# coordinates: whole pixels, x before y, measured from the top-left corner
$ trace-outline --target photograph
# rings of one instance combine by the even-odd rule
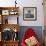
[[[2,10],[2,15],[9,15],[9,10]]]
[[[37,8],[35,7],[24,7],[23,10],[23,19],[28,21],[32,21],[37,20]]]

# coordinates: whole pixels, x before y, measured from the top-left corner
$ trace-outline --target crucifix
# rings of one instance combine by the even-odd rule
[[[17,3],[16,1],[18,0],[15,0],[15,8]]]

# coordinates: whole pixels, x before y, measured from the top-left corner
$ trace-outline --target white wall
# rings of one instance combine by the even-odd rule
[[[22,26],[43,26],[44,22],[43,24],[43,17],[44,19],[43,13],[43,9],[42,2],[44,1],[40,0],[17,0],[17,4],[18,2],[17,6],[19,7],[19,14],[20,12],[19,16],[20,14],[19,20],[19,24]],[[37,21],[24,21],[23,18],[23,7],[37,7]],[[11,6],[15,6],[15,5],[14,1],[16,0],[8,0],[10,1],[6,0],[0,0],[0,6],[2,7],[6,6],[5,7],[9,6],[7,7]]]
[[[20,0],[22,1],[21,6],[24,6],[20,8],[22,9],[24,7],[37,7],[37,21],[30,21],[26,22],[28,21],[23,21],[23,15],[22,17],[23,13],[23,10],[21,10],[21,16],[20,21],[21,19],[20,23],[22,26],[26,26],[24,25],[29,26],[43,26],[43,11],[42,0],[26,0],[24,1]],[[24,2],[25,2],[25,3],[24,4]]]

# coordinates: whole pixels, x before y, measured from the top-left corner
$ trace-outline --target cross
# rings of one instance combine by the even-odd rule
[[[15,8],[17,3],[16,1],[18,0],[15,0]]]

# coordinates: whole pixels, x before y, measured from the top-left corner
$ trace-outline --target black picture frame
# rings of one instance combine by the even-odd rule
[[[35,7],[23,7],[23,20],[26,21],[36,21],[37,19],[37,8]]]

